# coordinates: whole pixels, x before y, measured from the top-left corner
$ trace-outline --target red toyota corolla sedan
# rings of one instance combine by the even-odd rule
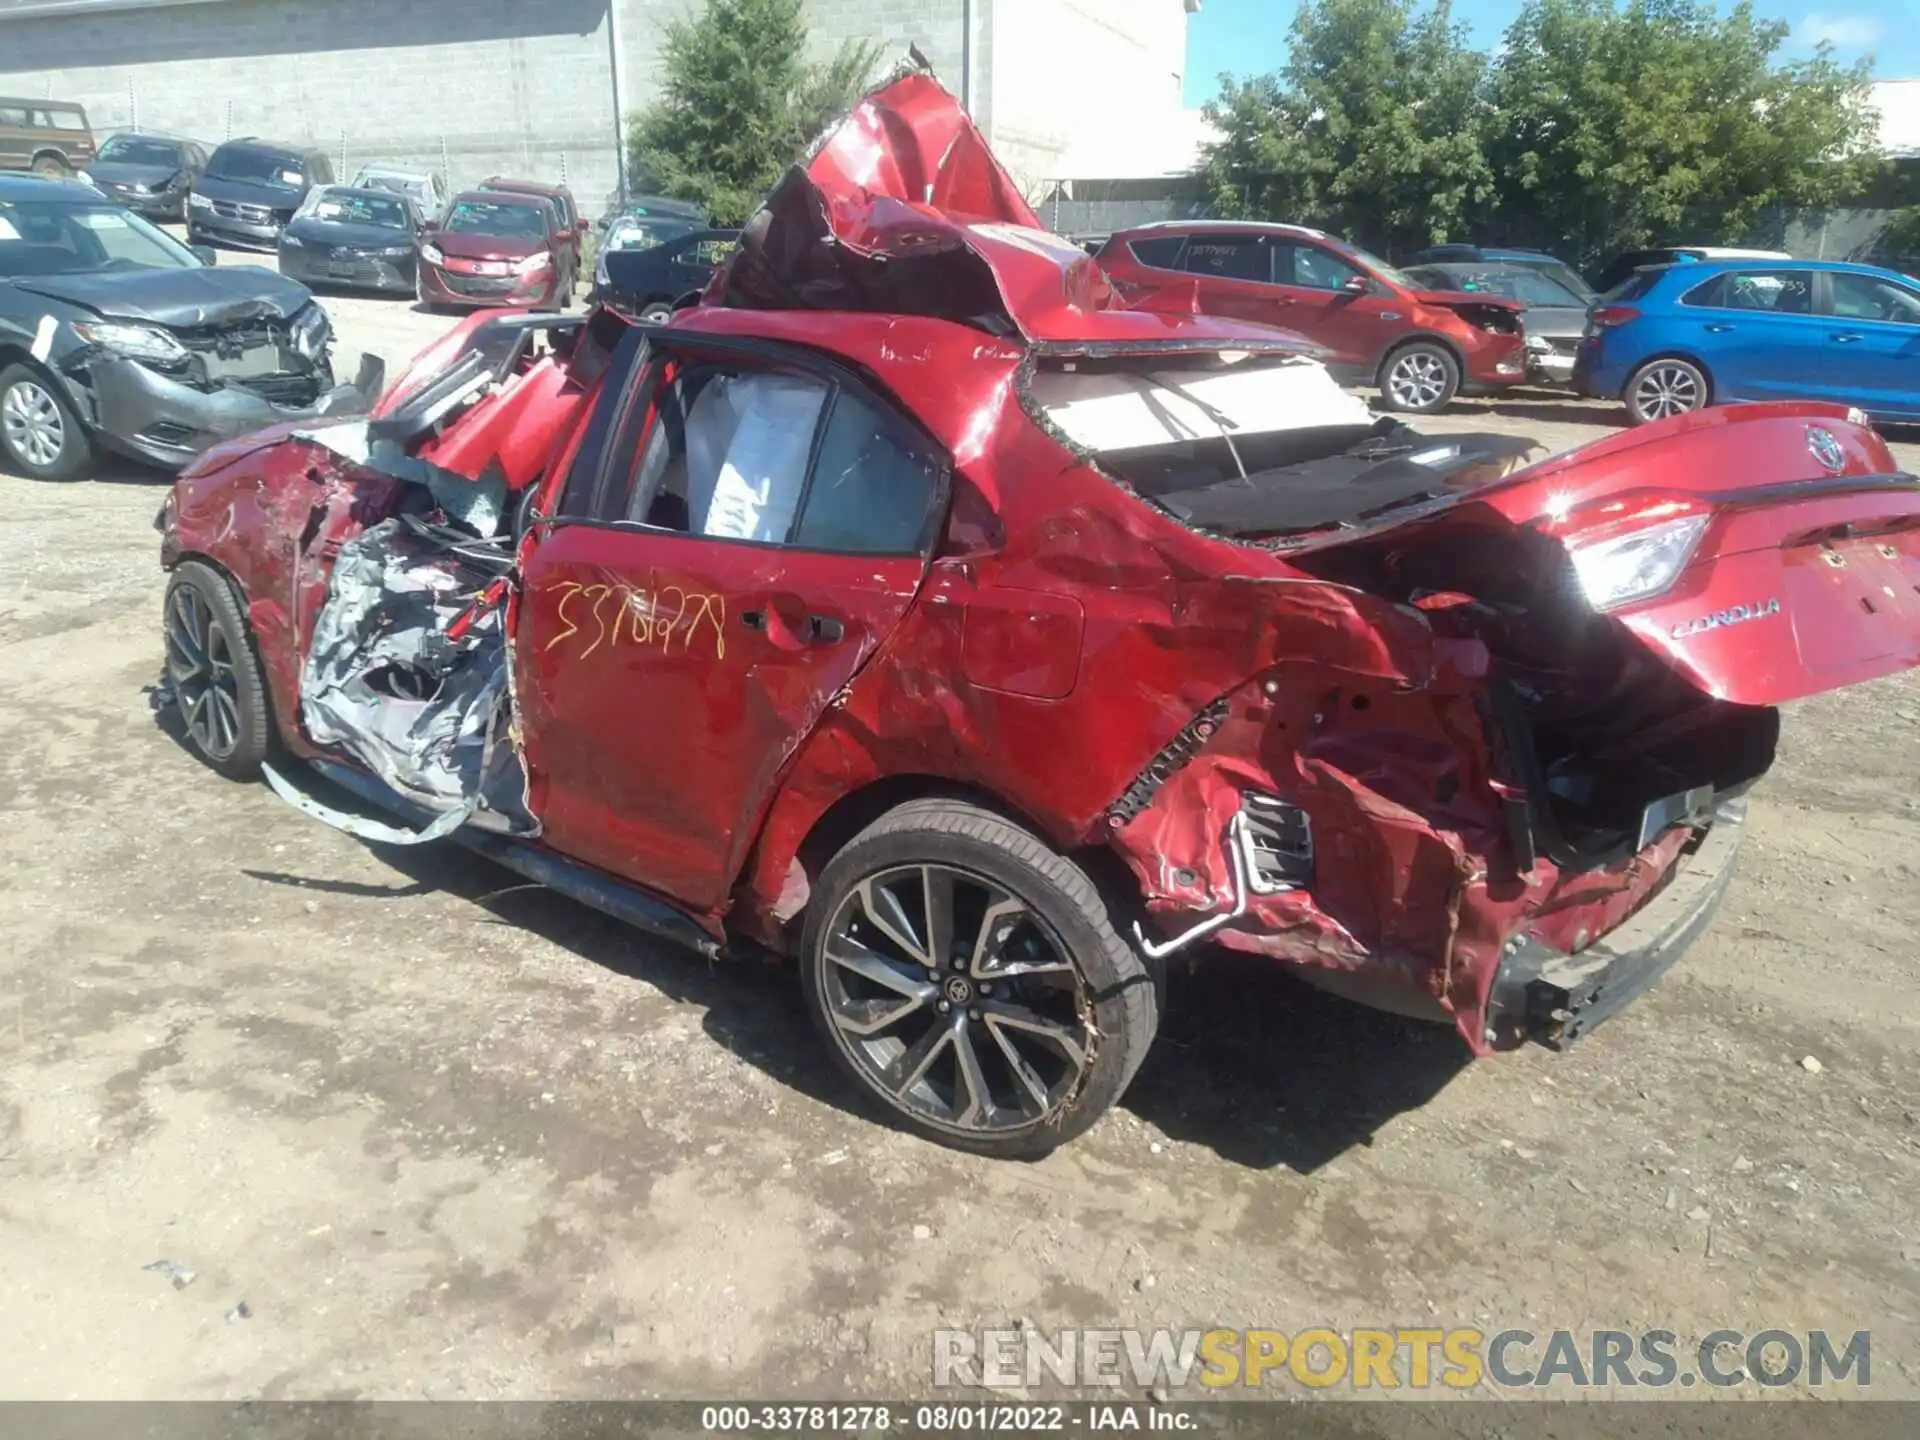
[[[418,299],[429,307],[507,307],[564,308],[574,288],[578,237],[560,215],[553,200],[529,194],[477,191],[456,196],[441,219],[422,234],[417,285]]]
[[[1526,376],[1525,340],[1519,303],[1482,294],[1430,290],[1364,250],[1316,230],[1287,225],[1217,222],[1161,223],[1115,233],[1097,254],[1100,264],[1123,296],[1171,290],[1191,297],[1198,312],[1278,326],[1306,335],[1323,346],[1328,366],[1347,383],[1377,385],[1387,409],[1428,414],[1444,408],[1459,393],[1486,393],[1517,384]]]
[[[778,187],[700,303],[653,328],[611,314],[472,317],[420,358],[366,418],[280,427],[212,450],[180,479],[162,514],[167,682],[190,743],[224,776],[260,776],[307,813],[390,844],[453,838],[562,893],[710,951],[747,939],[791,957],[830,1054],[879,1113],[941,1142],[998,1156],[1034,1156],[1084,1131],[1122,1094],[1155,1038],[1165,962],[1232,946],[1348,996],[1450,1025],[1473,1052],[1572,1042],[1654,982],[1708,924],[1731,876],[1745,793],[1772,763],[1782,701],[1920,664],[1920,487],[1858,416],[1823,405],[1756,405],[1692,414],[1533,465],[1528,443],[1490,435],[1421,436],[1337,388],[1300,337],[1242,321],[1124,305],[1088,255],[1042,229],[950,95],[912,69],[870,96],[822,150]]]

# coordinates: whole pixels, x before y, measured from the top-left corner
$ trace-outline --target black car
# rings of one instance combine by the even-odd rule
[[[738,243],[739,230],[701,229],[653,244],[641,239],[626,245],[621,220],[616,219],[607,236],[596,265],[592,299],[652,324],[666,320],[678,302],[703,291],[715,268]]]
[[[206,165],[207,150],[192,140],[142,133],[125,133],[105,141],[87,169],[86,176],[103,194],[140,214],[159,220],[185,220],[189,195]]]
[[[330,160],[319,150],[250,138],[226,142],[213,152],[188,202],[187,222],[190,241],[224,243],[244,248],[276,250],[281,232],[315,185],[333,184],[335,177]]]
[[[419,240],[425,221],[411,199],[388,190],[328,186],[316,188],[281,233],[278,257],[281,274],[310,285],[360,289],[399,294],[411,299],[415,293]]]
[[[328,318],[304,287],[262,267],[212,267],[212,253],[191,251],[151,224],[86,187],[63,182],[0,176],[0,465],[33,479],[68,480],[85,476],[97,445],[176,470],[214,443],[272,423],[364,409],[364,399],[351,387],[335,387],[329,354],[332,336]],[[379,377],[368,367],[362,389],[369,392]]]

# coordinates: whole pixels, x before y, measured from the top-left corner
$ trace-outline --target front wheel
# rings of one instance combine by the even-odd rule
[[[1087,1130],[1123,1093],[1153,1042],[1159,1012],[1155,982],[1140,954],[1120,936],[1094,883],[1079,865],[1004,818],[957,800],[929,800],[902,805],[867,828],[826,866],[813,893],[801,946],[806,1002],[839,1065],[883,1114],[927,1139],[998,1158],[1037,1158]]]
[[[1455,397],[1460,383],[1460,366],[1450,351],[1438,344],[1419,342],[1394,349],[1383,364],[1377,381],[1386,409],[1409,413],[1428,414],[1440,411]]]
[[[181,563],[168,585],[164,603],[165,664],[167,681],[182,719],[190,746],[216,771],[232,780],[257,779],[271,743],[271,718],[260,664],[234,587],[222,573],[199,561]]]
[[[89,472],[92,456],[92,442],[55,381],[23,363],[0,368],[0,453],[8,467],[31,479],[60,482],[81,479]]]
[[[664,303],[654,303],[644,308],[640,313],[638,318],[643,323],[651,325],[663,325],[672,319],[673,312],[672,307]]]
[[[1703,371],[1688,361],[1669,357],[1651,361],[1637,369],[1629,379],[1623,392],[1630,423],[1639,426],[1703,408],[1710,399],[1709,381]]]

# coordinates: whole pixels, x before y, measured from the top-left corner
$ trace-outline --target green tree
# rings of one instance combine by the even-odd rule
[[[1484,56],[1469,48],[1446,0],[1424,7],[1407,0],[1306,0],[1293,21],[1288,62],[1279,73],[1240,81],[1222,75],[1222,94],[1205,111],[1223,138],[1205,151],[1201,175],[1221,213],[1320,225],[1384,249],[1462,237],[1494,185],[1480,145]]]
[[[1774,63],[1788,25],[1757,21],[1750,4],[1740,3],[1725,15],[1697,0],[1530,0],[1508,31],[1489,74],[1486,153],[1497,180],[1501,237],[1547,245],[1579,263],[1593,263],[1621,249],[1662,242],[1737,243],[1764,222],[1858,194],[1875,162],[1861,153],[1872,124],[1866,106],[1868,64],[1841,68],[1824,45],[1808,61]]]
[[[801,16],[801,0],[707,0],[702,11],[666,22],[662,40],[663,80],[660,100],[633,119],[629,131],[630,167],[663,194],[703,204],[716,225],[742,224],[833,115],[847,109],[864,89],[880,55],[878,47],[866,41],[845,44],[828,62],[809,64],[805,58],[808,33]]]

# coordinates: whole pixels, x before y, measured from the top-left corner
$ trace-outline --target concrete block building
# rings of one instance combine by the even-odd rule
[[[695,0],[71,0],[0,0],[0,93],[72,100],[85,104],[97,134],[132,125],[213,142],[248,134],[325,148],[346,173],[369,161],[441,170],[457,188],[496,172],[567,181],[590,210],[616,185],[619,114],[642,110],[658,92],[660,27]],[[1023,185],[1040,200],[1065,159],[1103,133],[1137,133],[1186,124],[1180,102],[1187,17],[1202,0],[807,0],[812,46],[824,55],[849,38],[876,40],[891,52],[915,43],[974,113]]]

